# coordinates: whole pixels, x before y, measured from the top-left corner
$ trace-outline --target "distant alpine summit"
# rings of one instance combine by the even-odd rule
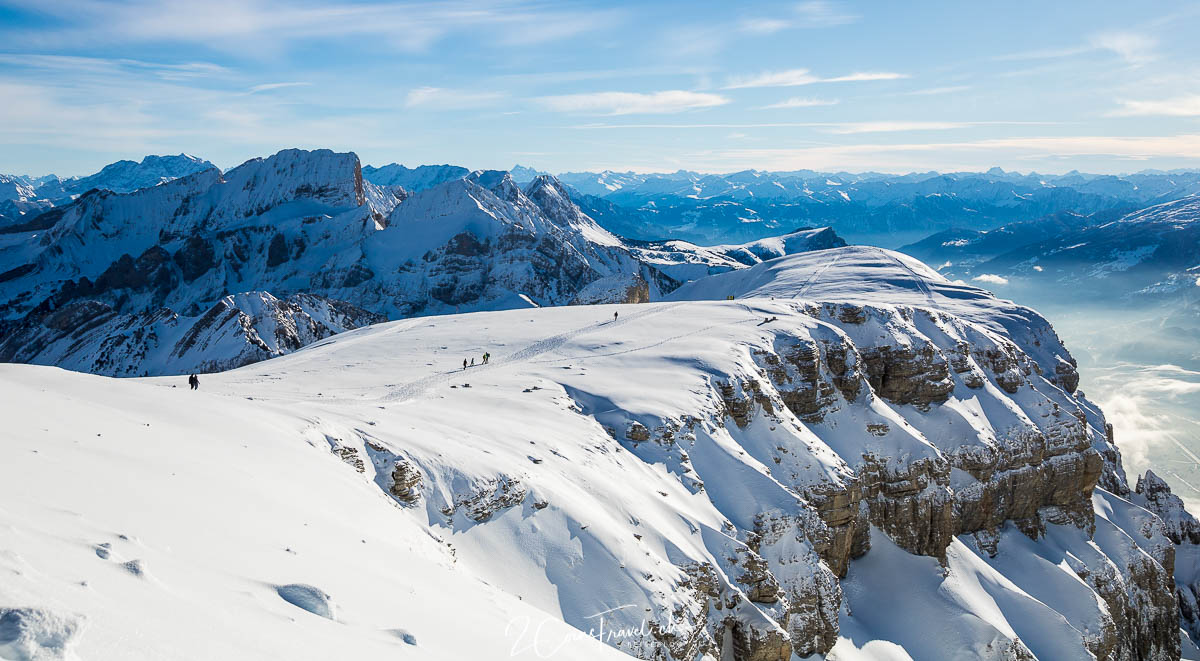
[[[0,227],[19,223],[22,219],[58,205],[70,202],[75,197],[94,188],[124,193],[160,184],[204,170],[217,167],[207,161],[184,153],[173,156],[147,156],[140,162],[124,160],[107,165],[100,172],[84,177],[61,178],[54,175],[36,177],[0,174]]]

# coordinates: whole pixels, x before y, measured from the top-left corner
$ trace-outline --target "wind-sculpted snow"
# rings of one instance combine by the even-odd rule
[[[280,608],[276,586],[299,584],[338,603],[337,623],[298,618],[306,656],[333,644],[387,645],[362,631],[363,623],[441,644],[440,659],[490,658],[507,654],[504,636],[520,647],[542,622],[570,624],[639,659],[789,659],[797,656],[1022,659],[1178,659],[1181,642],[1174,543],[1157,515],[1172,508],[1158,485],[1130,493],[1102,414],[1074,388],[1069,355],[1037,313],[945,281],[919,263],[886,252],[841,248],[770,262],[683,289],[679,296],[722,300],[514,310],[408,319],[334,335],[291,355],[203,378],[200,393],[185,392],[176,378],[110,382],[32,367],[6,367],[5,402],[33,401],[41,387],[71,394],[73,407],[116,406],[131,427],[113,442],[109,417],[83,417],[97,429],[73,436],[90,447],[141,455],[121,472],[162,470],[175,452],[168,437],[132,425],[174,415],[198,428],[174,442],[205,450],[204,471],[230,471],[220,490],[274,493],[309,526],[257,525],[258,506],[240,508],[235,543],[263,546],[245,535],[274,534],[268,551],[230,560],[222,575],[245,576],[252,599],[216,591],[205,596],[214,605],[234,604],[249,625]],[[147,560],[161,589],[151,603],[173,604],[172,580],[183,581],[158,545],[189,547],[189,534],[212,546],[211,528],[190,526],[166,535],[152,514],[138,524],[143,551],[114,543],[105,550]],[[83,454],[64,437],[37,459],[13,443],[20,483],[40,503],[40,471],[107,473],[110,459]],[[490,629],[471,636],[447,635],[418,604],[452,597]],[[96,558],[94,522],[115,517],[98,505],[76,518],[55,518],[56,538],[87,537],[79,556]],[[73,555],[41,554],[30,540],[17,548],[45,575],[78,575]],[[420,570],[377,573],[415,560],[415,554],[455,568],[458,583],[438,589]],[[17,406],[21,444],[60,428]],[[589,659],[594,647],[570,639],[549,658]],[[107,621],[95,644],[122,630],[81,600],[68,600],[82,614]],[[206,499],[176,484],[166,492],[177,507]],[[0,522],[22,529],[32,521],[5,501]],[[395,530],[410,545],[401,561],[379,536]],[[165,631],[198,628],[159,609]],[[143,399],[156,403],[153,419],[134,413]],[[340,523],[346,511],[373,523]],[[484,212],[494,202],[475,191]],[[114,519],[103,531],[133,525]],[[336,504],[310,505],[317,494]]]

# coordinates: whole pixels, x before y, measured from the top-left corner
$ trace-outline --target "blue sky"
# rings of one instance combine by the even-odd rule
[[[217,0],[202,2],[98,2],[94,0],[0,0],[0,173],[82,175],[118,158],[138,158],[148,153],[193,153],[226,167],[291,146],[356,151],[365,163],[454,163],[476,168],[508,168],[516,162],[555,172],[600,169],[733,171],[751,168],[890,171],[987,169],[1116,172],[1200,166],[1200,4],[1192,2],[925,2],[918,4],[885,2],[506,2],[356,3]]]

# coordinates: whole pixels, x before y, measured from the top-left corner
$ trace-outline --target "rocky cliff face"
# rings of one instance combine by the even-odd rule
[[[98,300],[75,300],[36,316],[0,327],[5,340],[0,341],[0,362],[48,362],[72,370],[119,376],[145,376],[150,374],[223,371],[288,353],[333,334],[387,320],[350,304],[309,294],[296,294],[283,301],[266,292],[248,292],[222,298],[200,314],[185,315],[167,308],[135,314],[122,313]]]

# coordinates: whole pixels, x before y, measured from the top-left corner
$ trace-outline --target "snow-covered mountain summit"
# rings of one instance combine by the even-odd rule
[[[3,400],[14,404],[13,441],[0,448],[0,525],[14,531],[11,554],[0,554],[4,585],[26,605],[27,631],[65,621],[59,641],[85,658],[120,648],[125,659],[159,658],[185,640],[227,658],[407,655],[448,660],[518,655],[588,660],[610,652],[565,635],[563,623],[600,637],[611,648],[645,659],[736,661],[798,658],[1173,659],[1182,648],[1176,584],[1196,595],[1193,525],[1156,480],[1130,491],[1103,415],[1077,388],[1071,356],[1037,313],[946,280],[909,258],[851,246],[778,259],[680,288],[675,301],[629,306],[561,306],[407,319],[338,334],[287,356],[203,378],[199,393],[186,392],[179,378],[111,381],[31,366],[0,366]],[[539,196],[485,175],[456,183],[478,203],[476,215],[458,209],[444,218],[460,227]],[[452,611],[480,629],[467,636],[432,614]],[[491,361],[464,369],[463,361],[486,353]],[[130,506],[150,492],[154,507]],[[60,402],[72,416],[47,415]],[[519,222],[493,236],[530,229]]]
[[[160,184],[216,167],[208,161],[186,154],[172,156],[148,155],[140,162],[121,160],[105,166],[101,171],[88,176],[63,178],[53,175],[39,177],[0,175],[0,228],[19,224],[52,207],[70,203],[75,197],[94,189],[126,193]]]
[[[139,375],[226,368],[289,351],[331,332],[387,318],[506,308],[659,299],[681,281],[662,268],[678,256],[713,272],[746,265],[712,250],[658,248],[653,256],[602,228],[573,203],[565,186],[543,175],[521,187],[504,171],[476,171],[412,192],[396,185],[376,185],[364,179],[358,158],[350,152],[286,150],[267,158],[253,159],[224,173],[212,168],[129,193],[94,190],[0,234],[0,360],[54,364],[112,375]],[[824,247],[837,239],[826,233],[824,242],[786,241],[777,248],[786,252]],[[267,301],[242,310],[236,302]]]
[[[153,186],[217,167],[206,160],[186,154],[165,156],[148,155],[139,162],[128,160],[121,160],[108,165],[95,174],[83,177],[60,178],[52,176],[43,178],[37,190],[38,197],[56,199],[81,194],[92,189],[100,189],[123,193]]]

